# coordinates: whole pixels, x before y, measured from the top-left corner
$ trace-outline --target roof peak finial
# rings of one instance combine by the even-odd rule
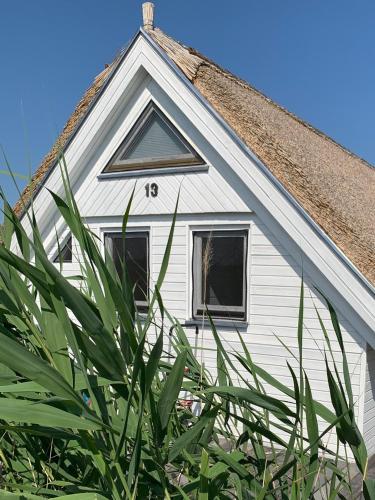
[[[143,18],[143,27],[147,30],[152,30],[154,27],[154,4],[151,2],[146,2],[142,4]]]

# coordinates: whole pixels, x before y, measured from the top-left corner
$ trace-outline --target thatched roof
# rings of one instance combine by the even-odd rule
[[[160,29],[148,30],[149,35],[180,69],[202,95],[306,211],[370,282],[375,283],[375,169],[369,164],[275,103],[245,82],[220,67],[193,49],[186,47],[167,36]],[[17,202],[16,212],[21,215],[23,205],[43,180],[46,173],[53,166],[56,153],[63,147],[117,63],[117,60],[98,76],[79,104],[52,150],[42,163],[23,195],[23,202]]]

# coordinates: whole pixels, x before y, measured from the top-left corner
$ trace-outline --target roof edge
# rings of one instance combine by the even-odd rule
[[[298,211],[314,230],[327,244],[333,251],[347,266],[375,297],[375,287],[362,273],[326,233],[312,218],[306,211],[275,176],[271,172],[266,166],[253,152],[235,132],[223,118],[201,94],[172,59],[162,49],[157,43],[142,26],[140,31],[152,46],[174,71],[177,76],[184,82],[210,113],[214,115],[226,131],[235,142],[256,164],[268,178],[283,194],[288,200]],[[325,135],[324,133],[317,130],[303,122],[317,132]],[[344,149],[340,144],[336,144]],[[355,154],[348,151],[353,155]]]
[[[33,200],[42,188],[49,176],[56,167],[60,160],[59,159],[64,153],[76,135],[98,101],[117,71],[121,64],[136,41],[141,34],[141,29],[139,29],[126,46],[122,49],[120,51],[115,62],[114,66],[106,78],[105,81],[98,92],[89,104],[87,109],[79,120],[74,129],[63,146],[61,147],[61,151],[53,161],[51,166],[36,186],[29,199],[24,203],[22,203],[21,211],[18,217],[20,221],[32,204]],[[22,201],[23,193],[18,201]]]

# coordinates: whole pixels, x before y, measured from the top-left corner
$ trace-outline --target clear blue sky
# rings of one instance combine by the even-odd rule
[[[169,34],[195,48],[249,82],[282,105],[322,130],[354,152],[375,164],[375,0],[238,0],[229,2],[209,0],[156,0],[156,24]],[[23,174],[36,167],[51,145],[86,88],[93,79],[136,32],[141,22],[141,0],[2,0],[0,16],[0,143],[5,150],[13,170]],[[18,196],[8,177],[0,174],[0,183],[12,204]],[[1,156],[0,169],[5,167]]]

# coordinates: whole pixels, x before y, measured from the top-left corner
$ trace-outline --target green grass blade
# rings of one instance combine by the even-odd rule
[[[309,381],[307,376],[305,374],[305,392],[306,414],[306,424],[309,441],[311,446],[310,453],[309,464],[307,472],[307,476],[303,493],[303,499],[306,500],[311,498],[316,481],[316,475],[319,469],[318,450],[319,452],[319,434],[317,417],[315,412],[311,390]]]
[[[62,376],[55,369],[51,368],[47,362],[34,355],[17,342],[8,337],[4,330],[0,325],[0,340],[1,344],[0,355],[0,362],[17,372],[21,374],[28,379],[39,384],[55,395],[71,401],[79,408],[85,410],[87,409],[82,400]]]
[[[183,379],[187,356],[186,352],[183,352],[178,355],[161,391],[159,400],[157,405],[157,409],[160,421],[162,431],[165,431],[167,426],[173,409],[176,403],[181,387]]]
[[[77,416],[73,414],[48,405],[25,400],[2,398],[0,406],[0,419],[2,420],[39,425],[47,427],[60,427],[65,429],[98,430],[101,426],[96,422]]]
[[[202,449],[201,455],[200,466],[200,483],[199,487],[198,500],[209,500],[209,481],[208,477],[209,463],[209,456],[206,450]]]
[[[238,387],[224,387],[219,386],[215,387],[209,388],[204,391],[207,394],[214,393],[223,396],[229,396],[237,399],[268,410],[279,416],[284,415],[291,417],[295,417],[295,413],[285,404],[281,401],[277,399],[254,390]]]
[[[205,413],[201,415],[196,423],[177,438],[172,446],[169,451],[168,458],[170,462],[174,461],[182,452],[192,444],[198,442],[199,438],[206,427],[210,422],[210,421],[215,420],[220,407],[216,407]]]

